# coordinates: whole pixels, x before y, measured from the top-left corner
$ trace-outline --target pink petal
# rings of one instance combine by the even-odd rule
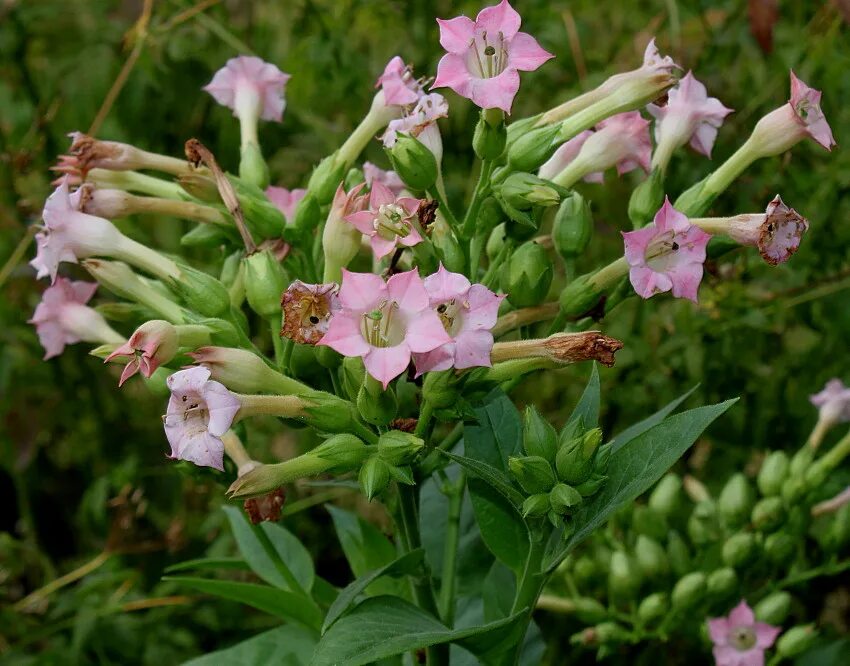
[[[452,368],[454,363],[455,345],[454,341],[443,345],[430,352],[418,354],[414,353],[413,358],[416,368],[416,376],[418,377],[427,372],[446,370]]]
[[[344,308],[361,312],[368,312],[377,308],[378,304],[387,295],[387,287],[381,277],[371,273],[362,273],[352,272],[342,268],[342,282],[338,296],[340,302]]]
[[[490,356],[494,342],[493,335],[487,330],[476,330],[459,333],[455,341],[456,346],[454,368],[461,369],[483,366],[488,368],[492,365]]]
[[[452,341],[445,329],[438,315],[432,310],[425,310],[408,321],[405,340],[411,351],[418,353],[422,353],[431,351],[442,345]]]
[[[392,240],[386,239],[376,233],[369,238],[374,255],[378,260],[392,253],[396,248],[398,237],[396,237]]]
[[[639,266],[645,264],[645,260],[646,251],[650,243],[659,231],[652,226],[647,226],[636,230],[627,232],[621,232],[624,241],[625,253],[625,257],[630,266]]]
[[[133,358],[130,362],[127,363],[123,370],[118,383],[119,389],[130,378],[139,372],[140,368],[140,363],[137,358]]]
[[[695,151],[704,155],[710,158],[712,149],[718,133],[718,128],[706,123],[702,123],[696,129],[690,140],[690,145]]]
[[[429,295],[430,303],[432,307],[451,300],[457,298],[464,296],[469,291],[471,284],[468,278],[461,274],[448,271],[440,262],[438,271],[424,279],[424,286]]]
[[[549,159],[540,168],[537,175],[542,178],[551,180],[564,170],[575,158],[579,153],[586,140],[593,135],[593,130],[586,130],[561,145]]]
[[[438,64],[436,77],[430,88],[437,88],[446,87],[450,88],[460,95],[467,98],[471,98],[471,90],[472,76],[467,68],[465,60],[460,56],[452,53],[448,53],[442,57]]]
[[[377,211],[382,205],[389,205],[395,203],[396,198],[392,191],[385,185],[379,181],[373,183],[370,196],[370,207],[373,211]]]
[[[207,429],[211,434],[217,437],[223,435],[230,427],[236,414],[241,406],[239,399],[222,384],[216,381],[209,381],[205,384],[202,395],[207,407],[209,418]]]
[[[97,290],[99,284],[82,281],[73,281],[70,285],[75,300],[79,303],[84,304],[89,301]]]
[[[753,611],[747,604],[745,600],[742,600],[729,614],[728,619],[730,626],[750,626],[754,624],[755,618]]]
[[[398,238],[398,242],[402,245],[408,247],[412,247],[423,241],[422,237],[418,231],[415,227],[411,227],[407,236],[401,237]]]
[[[482,9],[477,16],[475,23],[476,32],[481,31],[486,31],[489,36],[495,36],[501,32],[506,40],[510,40],[514,38],[520,28],[521,22],[521,17],[512,7],[507,0],[502,0],[498,5]]]
[[[756,642],[757,648],[765,649],[771,647],[774,643],[776,639],[781,632],[781,628],[772,626],[768,624],[760,622],[755,622]]]
[[[363,358],[366,371],[373,377],[382,383],[384,389],[386,389],[390,381],[404,372],[410,362],[411,354],[407,344],[402,343],[393,347],[382,348],[370,347],[369,351]]]
[[[361,331],[361,322],[358,316],[340,312],[331,317],[327,331],[318,344],[328,346],[344,356],[351,357],[362,356],[369,352],[370,346],[365,340]]]
[[[700,263],[689,263],[674,267],[667,271],[666,275],[672,283],[672,296],[679,298],[685,298],[694,302],[698,302],[698,290],[703,274],[703,265]]]
[[[343,219],[351,224],[360,232],[368,236],[373,236],[377,233],[374,227],[375,214],[367,210],[353,213]]]
[[[475,37],[475,23],[469,18],[465,16],[459,16],[450,20],[440,19],[436,19],[440,29],[440,36],[439,41],[441,45],[447,52],[459,54],[465,53],[469,46],[470,41]]]
[[[495,77],[484,79],[472,79],[470,83],[471,91],[471,100],[482,109],[497,108],[501,109],[510,115],[512,104],[520,85],[519,73],[514,69],[507,69]]]
[[[205,383],[209,380],[211,373],[208,368],[201,366],[195,366],[174,373],[167,378],[166,383],[172,394],[176,394],[180,395],[191,392],[201,394]]]
[[[498,317],[499,307],[505,296],[496,294],[482,284],[475,284],[470,287],[465,299],[468,309],[463,312],[463,330],[492,329]]]
[[[687,217],[673,207],[666,195],[664,203],[654,217],[654,226],[658,232],[663,232],[672,231],[679,232],[687,230],[690,225]]]
[[[742,653],[735,648],[727,645],[713,647],[713,655],[715,659],[715,666],[756,666],[756,664],[748,661],[747,653]]]
[[[650,268],[645,266],[639,266],[630,268],[629,276],[630,281],[637,294],[643,298],[647,299],[658,293],[665,292],[672,289],[673,284],[669,277],[661,273],[657,273]]]
[[[709,619],[707,623],[709,634],[712,641],[715,645],[722,645],[726,644],[729,627],[728,620],[724,617]]]
[[[555,56],[542,48],[533,36],[523,32],[519,32],[513,39],[509,48],[509,55],[508,66],[521,71],[534,71],[547,61]]]
[[[224,471],[223,463],[224,447],[222,440],[206,432],[193,436],[185,436],[180,441],[181,450],[178,457],[199,466],[211,467],[220,471]]]
[[[387,282],[387,290],[389,299],[397,303],[400,309],[412,313],[417,313],[428,307],[429,301],[428,295],[423,282],[418,273],[418,268],[391,276]],[[431,349],[421,349],[415,351],[428,351]]]

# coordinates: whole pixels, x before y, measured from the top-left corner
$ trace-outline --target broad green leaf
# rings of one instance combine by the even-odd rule
[[[691,395],[700,386],[697,384],[687,392],[672,401],[650,416],[635,424],[620,433],[611,440],[612,449],[612,453],[616,452],[625,444],[644,432],[661,422]]]
[[[575,531],[565,542],[561,542],[548,557],[544,565],[547,571],[553,570],[572,549],[599,527],[620,507],[633,500],[652,486],[696,440],[709,424],[725,412],[736,402],[736,398],[715,405],[696,408],[668,418],[625,444],[611,458],[608,469],[608,480],[599,493],[586,502],[573,518],[577,527]]]
[[[299,594],[264,585],[194,577],[166,576],[163,580],[176,582],[204,593],[243,603],[285,620],[293,620],[309,628],[318,630],[322,622],[321,613],[312,601]]]
[[[515,571],[521,570],[527,559],[529,545],[527,528],[516,507],[507,500],[487,483],[476,478],[469,478],[467,482],[471,500],[482,538],[490,551],[502,562]]]
[[[189,570],[250,570],[249,566],[242,558],[234,557],[226,557],[224,558],[203,558],[193,559],[178,563],[170,566],[165,569],[165,573],[169,574]]]
[[[485,621],[491,621],[509,616],[513,604],[516,591],[516,577],[512,571],[499,562],[494,562],[484,581],[482,589],[483,607],[483,616]]]
[[[597,364],[593,362],[591,374],[583,393],[567,422],[568,423],[581,419],[586,429],[590,429],[596,427],[598,423],[600,407],[600,382],[598,373]]]
[[[522,435],[522,422],[519,414],[511,400],[500,390],[496,389],[488,395],[485,403],[474,410],[478,423],[469,423],[465,425],[463,438],[465,456],[483,462],[505,473],[507,472],[507,461],[509,456],[517,455],[521,451]]]
[[[521,505],[524,499],[523,494],[512,485],[510,480],[506,474],[486,463],[475,459],[440,450],[440,453],[461,465],[466,469],[477,477],[486,482],[513,504],[517,506]]]
[[[342,590],[327,612],[322,629],[322,634],[354,603],[356,599],[373,581],[382,576],[399,577],[416,573],[423,563],[424,551],[421,549],[416,549],[402,556],[382,567],[374,570],[358,578]]]
[[[233,506],[225,506],[224,509],[241,554],[254,572],[267,583],[284,590],[291,590],[284,572],[287,567],[302,589],[307,593],[311,589],[315,575],[311,558],[308,552],[296,537],[279,525],[265,522],[258,526],[251,525],[247,518],[241,510]]]
[[[318,643],[313,657],[312,666],[334,666],[338,664],[356,666],[434,645],[455,642],[481,657],[491,654],[500,654],[516,641],[524,623],[525,612],[482,626],[452,631],[431,616],[408,602],[395,597],[382,596],[368,599],[330,627]]]
[[[308,666],[316,643],[315,635],[295,625],[286,625],[262,633],[228,648],[216,651],[184,662],[183,666],[257,666],[265,664],[273,664],[277,666]]]

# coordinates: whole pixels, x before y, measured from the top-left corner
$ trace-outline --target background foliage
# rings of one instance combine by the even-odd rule
[[[3,297],[0,301],[0,564],[0,656],[48,663],[71,650],[77,663],[175,662],[234,642],[273,624],[238,605],[185,597],[161,578],[164,566],[202,554],[228,554],[233,548],[222,511],[222,486],[211,476],[166,463],[159,417],[163,401],[132,382],[118,393],[115,374],[77,345],[46,364],[32,328],[26,323],[43,287],[16,256],[50,189],[48,168],[67,146],[66,132],[87,129],[102,116],[97,135],[176,155],[192,135],[213,146],[223,163],[236,166],[239,126],[200,89],[227,57],[254,52],[292,74],[284,123],[260,128],[276,184],[297,187],[320,157],[341,143],[367,108],[374,80],[390,57],[400,52],[422,74],[434,72],[440,53],[434,17],[477,12],[479,2],[368,0],[206,1],[158,0],[145,27],[137,23],[143,3],[126,0],[6,0],[0,7],[0,251]],[[850,41],[846,2],[784,1],[775,24],[757,11],[770,1],[644,0],[626,3],[592,0],[519,0],[526,28],[558,59],[524,78],[514,116],[539,111],[636,64],[650,36],[706,84],[710,92],[736,111],[720,132],[713,159],[722,161],[742,142],[759,116],[787,100],[788,68],[824,92],[823,107],[840,146],[830,156],[808,141],[780,160],[759,161],[715,206],[717,214],[759,211],[776,192],[811,221],[811,230],[795,260],[778,268],[766,267],[753,252],[738,252],[704,281],[699,306],[666,298],[632,299],[615,311],[603,330],[627,342],[615,369],[603,372],[603,427],[617,431],[700,382],[693,402],[710,403],[735,395],[743,397],[683,463],[712,487],[736,469],[748,469],[765,448],[796,448],[815,421],[806,397],[834,375],[847,377],[846,341],[850,330],[850,223]],[[593,205],[598,231],[587,266],[620,253],[619,230],[626,228],[625,207],[633,179],[583,189]],[[457,176],[466,172],[474,108],[450,93],[451,114],[443,127],[450,198],[462,198],[472,183]],[[347,579],[346,566],[329,538],[330,516],[317,506],[286,521],[314,551],[319,573],[333,582]],[[557,422],[562,421],[583,387],[586,372],[570,369],[535,379],[534,399]],[[108,550],[112,554],[82,582],[20,611],[12,605],[51,580]],[[174,251],[183,230],[179,221],[145,219],[124,229],[135,237]],[[674,195],[706,174],[711,164],[693,153],[676,155],[667,187]],[[98,114],[128,56],[139,58],[105,117]],[[281,456],[290,456],[292,443],[282,435],[248,445]],[[366,158],[387,166],[377,141]],[[373,507],[363,508],[379,526],[384,517]],[[765,31],[772,32],[772,48],[766,51]],[[312,492],[301,489],[288,506]]]

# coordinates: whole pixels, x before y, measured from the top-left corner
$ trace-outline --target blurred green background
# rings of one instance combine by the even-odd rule
[[[50,663],[171,663],[248,636],[269,621],[223,601],[186,600],[159,579],[165,566],[211,549],[226,553],[229,546],[219,506],[223,486],[211,476],[178,469],[168,461],[159,418],[164,402],[133,382],[119,392],[115,374],[77,345],[46,364],[33,329],[26,323],[43,288],[26,264],[34,248],[17,257],[50,189],[50,167],[68,145],[67,133],[99,124],[98,137],[134,143],[146,149],[180,156],[185,139],[199,137],[232,169],[238,162],[238,125],[200,89],[228,57],[253,52],[291,74],[284,123],[262,125],[261,137],[276,185],[301,186],[317,160],[341,143],[367,109],[375,80],[390,57],[399,53],[422,75],[433,74],[441,52],[435,18],[476,13],[481,5],[473,2],[374,0],[156,0],[148,22],[140,24],[145,3],[127,0],[6,0],[0,3],[0,299],[0,627],[0,659]],[[737,0],[517,0],[525,26],[557,59],[524,77],[514,117],[537,112],[601,82],[608,74],[636,67],[651,36],[735,112],[721,129],[714,153],[715,164],[732,153],[762,114],[787,101],[789,68],[824,93],[822,105],[839,145],[830,155],[809,141],[783,157],[758,163],[714,206],[717,214],[761,211],[776,192],[811,221],[810,232],[790,264],[770,268],[753,252],[738,251],[708,270],[699,306],[663,297],[624,303],[600,327],[626,342],[615,368],[602,373],[605,430],[617,431],[700,382],[693,403],[743,397],[684,463],[714,486],[770,448],[794,448],[815,422],[807,397],[833,375],[850,379],[846,342],[850,333],[850,151],[850,8],[846,2]],[[623,251],[618,231],[627,228],[625,208],[636,174],[617,180],[609,173],[606,184],[581,186],[593,206],[598,232],[580,269],[609,261]],[[448,195],[458,206],[472,186],[469,143],[476,109],[449,91],[450,116],[443,124]],[[588,372],[576,367],[535,379],[534,399],[554,417],[570,408]],[[107,547],[118,552],[80,584],[21,614],[12,605],[26,594],[95,557]],[[314,551],[328,579],[344,581],[321,508],[295,516],[294,528]],[[184,223],[146,218],[124,228],[133,236],[176,252]],[[667,189],[674,196],[710,171],[711,161],[684,150],[674,157]],[[365,157],[385,167],[388,163],[377,141]],[[113,87],[129,57],[132,66],[120,91]],[[289,444],[277,438],[270,446],[281,452]],[[164,599],[162,606],[148,609],[149,599]]]

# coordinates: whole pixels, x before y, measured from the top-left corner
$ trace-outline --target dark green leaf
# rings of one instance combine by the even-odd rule
[[[286,625],[262,633],[228,648],[216,651],[185,662],[182,666],[220,666],[224,663],[228,666],[258,666],[264,664],[273,664],[283,666],[308,666],[317,641],[313,634],[295,625]]]
[[[620,433],[611,440],[612,449],[612,453],[616,452],[625,444],[644,432],[661,422],[691,395],[699,386],[698,384],[685,393],[672,401],[650,416],[635,424]]]
[[[600,382],[598,373],[597,364],[594,362],[592,366],[591,374],[583,393],[566,423],[571,423],[579,419],[581,419],[585,428],[590,429],[596,427],[598,423],[600,407]]]
[[[513,504],[517,506],[522,504],[524,497],[522,493],[513,486],[506,474],[484,462],[471,458],[440,450],[442,454],[461,465],[475,476],[486,482]]]
[[[248,565],[242,558],[234,557],[229,558],[201,558],[189,560],[169,566],[165,569],[165,573],[169,574],[189,570],[251,570]]]
[[[502,562],[513,570],[518,571],[523,567],[527,558],[529,545],[527,528],[515,506],[485,482],[471,477],[467,482],[471,500],[482,538],[490,551]]]
[[[490,393],[482,406],[475,409],[477,423],[464,425],[464,451],[466,456],[485,463],[506,473],[508,457],[519,454],[522,442],[522,423],[521,418],[513,403],[502,391],[497,389]]]

